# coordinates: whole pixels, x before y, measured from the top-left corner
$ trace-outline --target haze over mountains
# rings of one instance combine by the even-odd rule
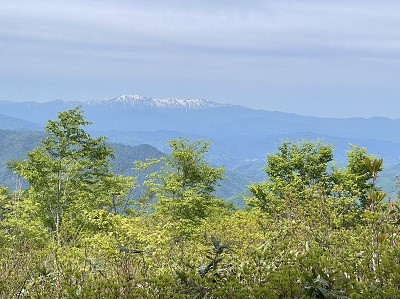
[[[360,118],[339,119],[304,116],[280,112],[274,112],[263,110],[256,110],[242,106],[218,103],[200,99],[158,99],[126,95],[102,100],[74,101],[65,101],[57,100],[43,103],[33,102],[18,102],[6,101],[0,102],[0,113],[6,116],[22,119],[15,122],[15,128],[20,129],[28,128],[35,129],[42,127],[48,119],[55,118],[58,112],[72,108],[79,105],[83,107],[86,117],[95,124],[92,129],[96,131],[105,131],[109,137],[123,143],[127,143],[135,145],[143,141],[160,147],[164,140],[183,135],[193,138],[204,138],[214,141],[215,148],[236,159],[263,159],[267,151],[275,147],[277,141],[289,138],[325,138],[342,147],[347,147],[347,142],[368,146],[382,140],[385,146],[374,147],[393,162],[399,161],[399,154],[391,153],[388,147],[397,147],[400,142],[400,120],[395,120],[379,117],[366,119]],[[145,136],[139,132],[146,132]],[[3,115],[0,119],[6,119]],[[9,124],[6,128],[11,128]]]
[[[284,140],[296,140],[303,139],[314,140],[321,139],[335,146],[335,159],[339,164],[345,162],[345,156],[350,144],[366,147],[371,153],[384,158],[386,167],[395,167],[400,161],[400,120],[378,117],[366,119],[362,118],[350,118],[344,119],[322,118],[261,110],[255,110],[248,107],[228,104],[223,104],[201,99],[157,99],[138,96],[125,95],[102,100],[68,101],[57,100],[43,103],[33,102],[20,102],[4,101],[0,102],[0,129],[29,130],[39,130],[50,119],[55,119],[58,112],[80,106],[84,109],[86,118],[95,124],[90,129],[94,135],[106,135],[110,141],[133,146],[148,144],[164,152],[168,152],[167,141],[173,138],[186,137],[190,139],[205,139],[213,142],[208,158],[214,165],[225,165],[231,172],[230,177],[236,177],[241,184],[246,184],[256,180],[264,179],[262,168],[265,163],[266,154],[276,150],[276,146]]]

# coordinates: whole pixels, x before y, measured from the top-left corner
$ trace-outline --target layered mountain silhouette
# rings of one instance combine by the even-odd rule
[[[134,95],[124,95],[107,99],[80,101],[23,102],[0,101],[0,129],[29,130],[38,130],[50,119],[55,119],[58,112],[81,106],[85,113],[86,118],[94,124],[90,131],[95,135],[106,135],[112,142],[135,146],[146,143],[166,153],[169,151],[168,140],[181,137],[210,140],[213,144],[207,158],[211,162],[216,165],[225,165],[232,172],[230,177],[236,177],[236,181],[246,184],[265,177],[262,168],[267,154],[273,152],[283,140],[321,140],[336,146],[335,159],[339,164],[344,163],[346,154],[350,144],[366,147],[369,152],[385,159],[386,167],[400,163],[400,120],[379,117],[367,118],[322,118],[263,110],[257,110],[238,105],[224,104],[202,99],[188,99],[152,98]]]

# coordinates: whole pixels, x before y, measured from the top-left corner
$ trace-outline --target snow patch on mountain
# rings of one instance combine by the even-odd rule
[[[93,106],[101,105],[118,106],[122,105],[127,107],[150,108],[159,108],[180,109],[185,110],[213,108],[226,107],[232,107],[236,105],[228,104],[223,104],[203,99],[184,99],[162,98],[159,99],[155,98],[150,98],[137,95],[123,95],[111,98],[101,99],[86,101],[84,102],[86,105]]]

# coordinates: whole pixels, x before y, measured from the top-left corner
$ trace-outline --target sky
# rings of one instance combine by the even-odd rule
[[[361,117],[382,116],[400,119],[400,1],[340,0],[329,1],[277,0],[195,0],[169,1],[137,0],[56,0],[0,0],[0,100],[34,101],[99,99],[126,94],[136,94],[149,97],[202,98],[219,102],[243,105],[254,108],[326,117]]]

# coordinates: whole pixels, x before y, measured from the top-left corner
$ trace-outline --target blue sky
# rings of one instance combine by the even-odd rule
[[[259,109],[276,110],[316,116],[343,117],[357,116],[368,117],[376,115],[400,119],[400,1],[340,1],[285,1],[187,0],[183,1],[73,0],[46,1],[42,0],[0,0],[0,99],[49,101],[54,99],[73,100],[113,97],[122,94],[137,94],[152,97],[200,98],[243,105]]]

